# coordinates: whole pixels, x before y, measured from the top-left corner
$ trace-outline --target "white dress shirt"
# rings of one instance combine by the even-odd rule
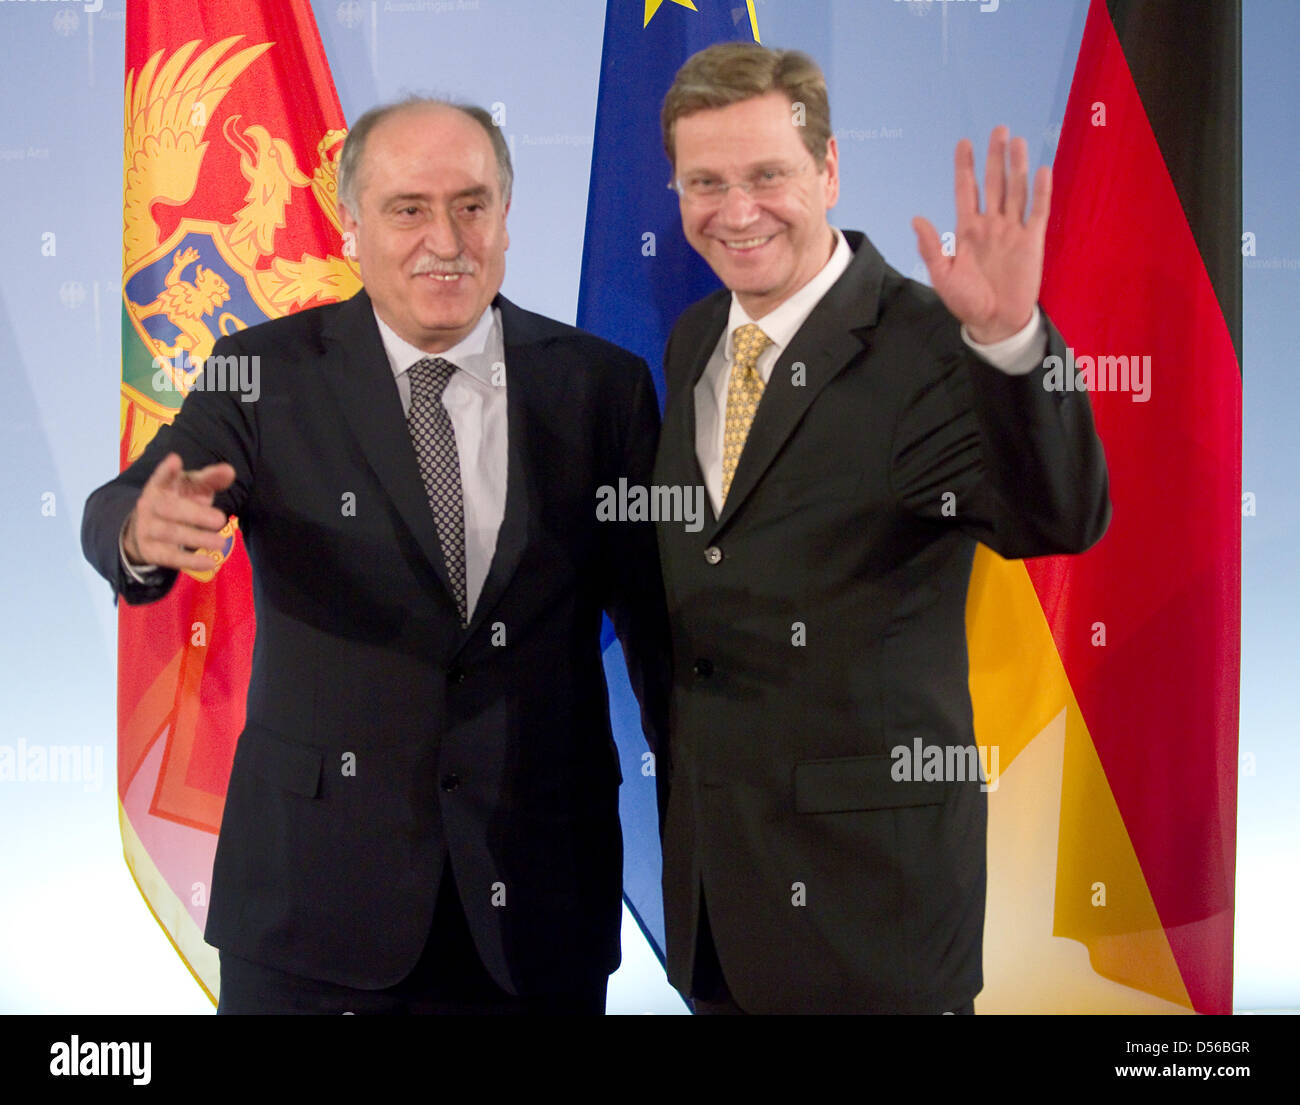
[[[428,354],[402,339],[375,315],[404,411],[410,413],[410,367],[425,357],[436,356],[457,366],[458,371],[451,377],[441,400],[454,428],[460,465],[465,521],[467,610],[472,617],[493,557],[506,503],[508,456],[506,378],[500,310],[489,307],[469,334],[457,344],[441,354]]]
[[[740,325],[757,324],[772,342],[758,357],[755,368],[765,387],[778,360],[819,302],[843,274],[853,260],[853,251],[838,228],[831,228],[837,241],[828,262],[809,282],[760,320],[751,319],[733,292],[728,323],[694,390],[697,457],[715,516],[721,513],[722,462],[728,385],[734,360],[733,335]],[[974,342],[962,326],[962,339],[984,359],[1008,374],[1028,374],[1041,362],[1046,351],[1047,333],[1038,308],[1023,330],[1002,341],[986,345]]]
[[[508,457],[506,385],[503,336],[499,310],[489,307],[466,338],[442,354],[430,355],[402,339],[376,315],[376,320],[405,414],[410,412],[409,368],[425,356],[438,356],[457,366],[441,398],[454,429],[460,464],[465,521],[467,612],[472,616],[493,558],[506,504]],[[148,583],[157,566],[130,564],[119,537],[120,558],[128,574],[138,582]]]

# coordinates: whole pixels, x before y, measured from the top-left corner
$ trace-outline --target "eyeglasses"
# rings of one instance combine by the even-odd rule
[[[795,168],[770,166],[757,169],[744,180],[727,181],[707,173],[696,173],[669,182],[668,188],[676,192],[686,201],[697,205],[720,204],[732,187],[740,187],[746,194],[759,198],[773,198],[780,195],[789,188],[792,182],[807,170],[809,162]]]

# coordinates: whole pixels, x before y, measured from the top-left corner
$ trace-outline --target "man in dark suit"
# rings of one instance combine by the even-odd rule
[[[595,520],[599,487],[649,483],[659,415],[645,362],[597,338],[518,308],[501,296],[511,176],[508,150],[485,111],[414,100],[367,113],[352,129],[340,161],[340,218],[366,289],[353,298],[224,337],[213,355],[260,358],[260,396],[253,403],[217,389],[196,390],[132,466],[89,498],[82,530],[86,555],[129,603],[160,599],[179,570],[205,568],[228,514],[238,515],[253,568],[257,630],[245,728],[238,743],[217,850],[206,938],[221,950],[221,1011],[603,1012],[607,975],[618,965],[621,906],[620,768],[610,726],[600,644],[602,610],[622,637],[652,748],[664,726],[668,682],[667,637],[653,526]]]
[[[807,56],[742,43],[713,47],[688,60],[665,99],[662,119],[686,236],[728,288],[686,310],[671,335],[666,355],[667,398],[655,483],[705,485],[715,512],[700,534],[661,525],[660,542],[676,661],[671,714],[672,787],[664,833],[668,977],[705,1012],[969,1012],[982,983],[986,805],[975,756],[964,626],[966,594],[977,540],[1009,558],[1080,551],[1099,539],[1110,519],[1105,464],[1085,395],[1044,390],[1043,356],[1064,351],[1060,336],[1037,307],[1051,171],[1040,169],[1027,219],[1027,153],[1022,139],[1009,146],[1003,127],[991,139],[982,213],[969,142],[957,147],[957,255],[946,258],[930,223],[914,222],[935,291],[899,276],[860,233],[835,231],[826,220],[840,187],[823,74]],[[950,778],[925,781],[899,768],[917,739],[943,756]]]

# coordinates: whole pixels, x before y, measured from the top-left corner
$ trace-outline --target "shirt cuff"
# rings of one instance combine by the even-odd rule
[[[138,584],[151,584],[157,582],[158,577],[162,570],[159,566],[150,564],[138,565],[131,563],[127,557],[124,545],[124,538],[127,522],[124,522],[122,529],[119,534],[119,554],[121,563],[129,578]]]
[[[963,324],[960,335],[970,348],[990,364],[1009,375],[1027,375],[1041,364],[1046,353],[1048,345],[1047,329],[1040,309],[1036,304],[1033,316],[1023,329],[1011,336],[998,342],[987,344],[978,343],[971,338]]]

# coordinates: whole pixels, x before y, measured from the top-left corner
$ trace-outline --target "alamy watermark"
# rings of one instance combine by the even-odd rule
[[[596,492],[596,515],[598,521],[643,522],[673,522],[683,524],[686,532],[699,532],[704,526],[704,486],[699,486],[631,484],[622,476],[616,486],[601,485]]]
[[[0,783],[17,782],[81,783],[84,791],[93,793],[100,790],[103,782],[104,750],[102,746],[29,744],[25,738],[19,737],[15,745],[0,744]]]
[[[155,355],[152,362],[155,371],[152,380],[153,392],[158,393],[179,391],[187,394],[191,391],[232,392],[239,394],[241,402],[256,402],[260,395],[260,356],[212,355],[201,361],[191,359],[183,352],[173,361]]]
[[[0,0],[0,2],[11,3],[29,3],[33,5],[49,3],[69,3],[84,4],[84,11],[88,14],[94,14],[100,12],[103,6],[103,0]]]
[[[981,791],[997,791],[999,783],[999,747],[995,745],[927,745],[919,738],[915,738],[910,745],[895,745],[889,753],[893,762],[890,769],[891,779],[897,782],[979,782]]]
[[[116,1042],[81,1040],[78,1035],[72,1035],[68,1041],[57,1041],[51,1044],[49,1071],[53,1077],[87,1076],[130,1077],[134,1085],[148,1085],[151,1081],[151,1042]]]
[[[895,4],[901,2],[917,6],[928,6],[935,3],[962,4],[970,3],[979,5],[979,11],[989,13],[998,11],[1000,0],[894,0]]]
[[[1045,358],[1043,364],[1047,371],[1043,379],[1044,390],[1063,392],[1085,391],[1102,392],[1129,392],[1134,403],[1145,403],[1151,398],[1151,375],[1152,359],[1150,355],[1076,355],[1071,347],[1067,347],[1065,359],[1053,354]]]

